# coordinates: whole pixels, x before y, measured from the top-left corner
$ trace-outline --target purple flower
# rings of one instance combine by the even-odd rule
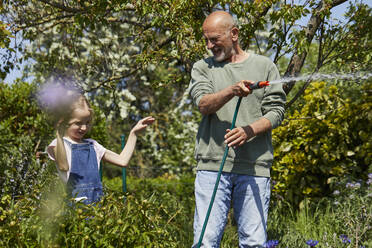
[[[348,235],[343,234],[341,236],[340,234],[340,239],[341,239],[343,243],[347,243],[347,244],[351,243],[351,240],[346,236]]]
[[[370,185],[372,184],[372,179],[370,178],[367,180],[367,184]]]
[[[310,246],[311,247],[316,247],[316,246],[319,242],[317,240],[313,240],[309,239],[311,240],[306,241],[306,244]]]
[[[277,240],[269,240],[266,245],[266,248],[275,248],[279,243],[279,241]]]
[[[345,185],[347,189],[348,188],[353,188],[354,186],[354,184],[353,183],[349,183],[349,182]]]
[[[333,193],[333,195],[340,195],[340,191],[339,190],[335,190]]]
[[[372,179],[372,173],[369,173],[368,176],[369,179]]]

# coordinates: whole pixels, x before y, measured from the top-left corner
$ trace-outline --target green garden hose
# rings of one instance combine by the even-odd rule
[[[227,146],[226,144],[225,150],[221,163],[218,173],[213,192],[209,206],[204,222],[201,234],[199,238],[199,242],[198,243],[197,248],[200,248],[205,231],[208,221],[210,214],[214,201],[216,193],[220,180],[220,179],[225,162],[228,154],[229,148],[228,144]],[[235,110],[233,118],[231,125],[231,131],[235,126],[235,124],[238,112],[242,98],[243,97],[239,97]]]

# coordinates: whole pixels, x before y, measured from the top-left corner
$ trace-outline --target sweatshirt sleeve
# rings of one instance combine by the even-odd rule
[[[208,73],[204,70],[203,69],[203,65],[206,63],[203,61],[199,61],[194,64],[194,65],[191,72],[191,78],[189,86],[189,93],[193,100],[193,103],[197,106],[199,106],[200,99],[205,95],[214,93],[214,88],[211,80],[208,76]]]
[[[268,119],[271,123],[273,129],[279,126],[281,122],[282,122],[284,118],[286,98],[286,95],[282,87],[282,84],[275,84],[269,86],[265,88],[265,91],[262,103],[262,110],[264,117]],[[276,80],[280,78],[279,72],[276,67],[272,62],[269,67],[267,80],[270,81]]]

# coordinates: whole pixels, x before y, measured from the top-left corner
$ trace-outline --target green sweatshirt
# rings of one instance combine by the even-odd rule
[[[194,103],[197,107],[201,98],[206,94],[214,93],[236,83],[241,80],[268,81],[279,79],[279,73],[275,65],[266,57],[254,54],[250,54],[248,58],[242,62],[236,63],[217,62],[211,57],[199,61],[194,64],[191,74],[191,79],[189,90]],[[197,161],[197,170],[205,170],[218,171],[225,150],[224,137],[226,130],[230,128],[238,97],[234,97],[215,113],[203,116],[197,133],[195,149],[195,157]],[[234,148],[230,148],[224,167],[223,171],[228,172],[258,176],[270,177],[270,169],[273,159],[273,149],[272,145],[271,130],[253,138],[240,147]],[[263,117],[269,120],[274,129],[280,124],[284,117],[286,97],[281,84],[274,84],[261,89],[254,90],[253,93],[243,98],[240,107],[236,122],[236,126],[246,126]]]

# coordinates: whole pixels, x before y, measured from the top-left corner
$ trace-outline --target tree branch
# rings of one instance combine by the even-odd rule
[[[348,0],[334,0],[328,4],[326,0],[322,0],[315,9],[305,29],[307,45],[307,49],[310,46],[316,32],[321,24],[323,19],[322,14],[323,10],[330,9],[343,3]],[[297,50],[292,56],[284,76],[289,77],[297,76],[300,72],[304,64],[305,60],[307,56],[307,52],[305,51],[300,54]],[[287,95],[294,86],[295,82],[290,82],[282,86]]]
[[[67,14],[69,15],[57,16],[53,18],[38,22],[34,23],[31,20],[30,24],[25,24],[24,26],[20,26],[15,29],[17,31],[22,30],[27,28],[39,26],[50,22],[61,20],[67,18],[73,17],[75,15],[73,14]],[[54,24],[53,26],[55,26]]]
[[[136,72],[140,69],[136,68],[134,69],[128,73],[124,75],[116,75],[109,78],[99,83],[96,87],[92,87],[85,92],[91,92],[95,90],[100,88],[101,87],[105,87],[107,83],[108,83],[126,78],[136,73]]]
[[[75,13],[80,13],[86,11],[85,9],[81,9],[73,8],[66,6],[65,5],[50,1],[46,0],[37,0],[40,2],[47,4],[51,6],[62,10],[68,12],[73,13],[77,14]]]

